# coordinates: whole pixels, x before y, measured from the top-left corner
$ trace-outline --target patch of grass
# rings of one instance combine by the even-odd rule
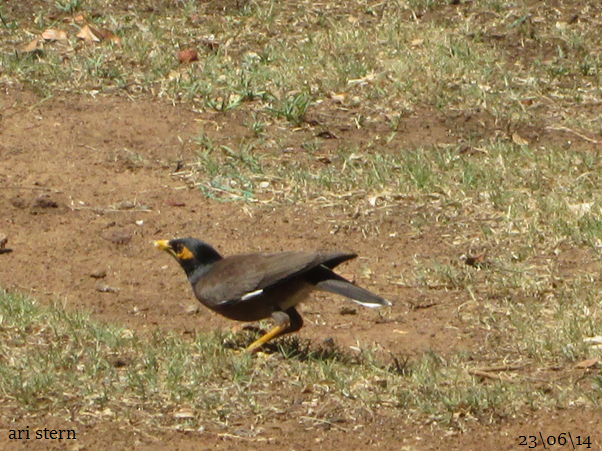
[[[184,338],[163,331],[148,335],[140,335],[123,328],[94,322],[80,312],[67,312],[63,306],[42,307],[33,300],[3,291],[0,295],[0,390],[4,416],[67,415],[70,419],[85,422],[90,418],[102,418],[119,421],[124,418],[164,427],[195,428],[207,421],[234,421],[250,414],[261,418],[268,410],[282,410],[300,398],[299,411],[309,416],[312,404],[318,400],[336,400],[349,416],[364,408],[386,410],[393,415],[428,415],[444,423],[458,421],[459,413],[477,416],[506,415],[523,405],[527,396],[540,403],[557,402],[552,394],[534,395],[527,384],[516,384],[500,381],[484,385],[469,374],[470,357],[466,355],[444,357],[430,352],[411,361],[396,356],[387,365],[372,351],[367,349],[358,354],[327,343],[317,347],[294,336],[273,342],[267,350],[275,354],[254,356],[224,347],[224,339],[232,346],[239,338],[210,333]],[[580,395],[576,388],[566,399]],[[274,403],[273,392],[278,391],[278,402]]]
[[[72,14],[82,9],[83,5],[83,0],[60,0],[55,2],[56,8],[68,14]]]
[[[392,206],[408,195],[439,209],[439,221],[457,215],[459,211],[470,209],[482,228],[494,233],[497,246],[500,239],[516,241],[520,232],[521,250],[514,250],[514,258],[523,260],[544,246],[553,246],[564,238],[575,244],[587,244],[596,251],[602,242],[602,218],[600,208],[602,173],[599,156],[570,152],[552,147],[536,149],[494,139],[484,153],[466,153],[459,147],[437,147],[393,150],[377,142],[371,143],[365,149],[342,147],[329,157],[328,164],[318,164],[309,151],[292,160],[286,155],[275,156],[259,153],[252,141],[242,142],[239,150],[213,151],[210,144],[199,142],[201,158],[186,177],[203,180],[217,176],[228,179],[232,185],[243,179],[245,194],[238,197],[277,202],[311,201],[318,197],[329,201],[353,193],[353,200],[378,201]]]
[[[311,98],[305,93],[299,93],[289,96],[270,109],[271,112],[277,117],[283,117],[294,125],[297,126],[301,125],[305,119],[306,113],[311,103]]]
[[[0,44],[4,80],[33,86],[38,91],[95,93],[119,85],[134,86],[130,93],[144,93],[197,104],[220,111],[239,109],[272,113],[296,127],[302,123],[306,112],[335,93],[355,98],[354,107],[368,123],[426,104],[453,114],[489,115],[509,130],[533,124],[569,127],[599,135],[602,123],[596,112],[584,107],[599,99],[601,32],[586,21],[557,22],[557,10],[545,4],[526,10],[523,5],[478,0],[465,7],[444,1],[420,1],[382,5],[377,8],[367,2],[323,4],[309,8],[303,2],[254,4],[245,3],[218,13],[209,5],[186,2],[158,2],[156,14],[112,8],[102,1],[59,0],[54,8],[65,15],[63,23],[43,8],[24,18],[14,18],[1,11]],[[103,11],[89,19],[97,27],[106,27],[121,37],[123,45],[80,43],[74,36],[81,26],[69,21],[75,12],[89,13]],[[37,52],[34,64],[19,53],[19,46],[31,40],[31,33],[38,33],[50,25],[71,33],[68,43],[45,43],[43,52]],[[179,65],[177,49],[192,48],[199,52],[199,63]],[[522,51],[516,52],[514,42],[521,42]]]

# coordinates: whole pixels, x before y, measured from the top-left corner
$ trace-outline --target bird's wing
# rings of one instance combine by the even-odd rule
[[[206,301],[215,305],[222,303],[249,299],[256,295],[261,294],[263,290],[277,284],[284,283],[291,278],[307,271],[315,266],[335,261],[339,263],[347,259],[353,258],[355,254],[333,253],[322,253],[314,251],[298,251],[269,254],[254,254],[236,255],[225,258],[215,263],[211,268],[195,285],[195,291],[198,296]]]

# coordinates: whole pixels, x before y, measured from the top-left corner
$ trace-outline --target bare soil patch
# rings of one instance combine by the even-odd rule
[[[177,139],[191,137],[208,121],[220,123],[219,132],[231,139],[237,124],[229,125],[229,115],[196,115],[183,108],[143,101],[133,102],[116,98],[50,100],[39,108],[29,109],[38,99],[22,92],[4,97],[11,106],[4,118],[2,191],[3,229],[14,252],[3,257],[1,281],[5,287],[25,290],[48,299],[66,299],[71,307],[89,309],[102,320],[123,322],[137,329],[157,327],[191,331],[207,322],[227,327],[231,323],[203,310],[191,315],[188,308],[196,303],[179,267],[154,250],[150,241],[163,237],[196,236],[215,244],[224,254],[308,248],[349,249],[361,256],[342,270],[350,276],[396,303],[388,319],[366,309],[351,317],[338,314],[344,303],[319,295],[304,307],[308,322],[303,335],[319,339],[333,338],[362,345],[377,343],[392,351],[405,353],[427,348],[445,351],[460,333],[462,346],[469,346],[472,340],[450,315],[459,300],[442,290],[436,302],[426,302],[425,295],[412,288],[399,289],[386,281],[397,266],[409,265],[413,258],[434,258],[447,254],[436,226],[417,239],[408,224],[413,213],[404,207],[383,217],[377,212],[357,217],[345,208],[325,208],[309,205],[284,206],[277,208],[207,200],[198,189],[188,189],[178,178],[170,175],[178,165],[194,162],[197,156]]]

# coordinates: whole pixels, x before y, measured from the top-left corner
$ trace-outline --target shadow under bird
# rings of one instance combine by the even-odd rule
[[[311,291],[316,290],[334,293],[347,297],[360,304],[372,308],[392,305],[389,301],[354,284],[332,271],[337,265],[358,256],[352,253],[307,251],[244,254],[223,257],[209,244],[194,238],[154,241],[156,247],[169,253],[178,261],[186,273],[198,300],[208,308],[230,319],[249,322],[272,317],[276,324],[273,329],[248,346],[247,350],[252,351],[276,337],[297,331],[302,327],[304,321],[294,306],[306,299]]]

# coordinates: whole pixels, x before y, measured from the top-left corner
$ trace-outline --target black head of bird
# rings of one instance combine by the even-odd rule
[[[333,252],[303,251],[233,255],[224,258],[209,244],[193,238],[154,241],[156,247],[169,253],[178,261],[186,273],[198,300],[212,310],[228,318],[241,321],[254,321],[270,317],[275,320],[276,326],[248,347],[250,351],[258,348],[273,338],[299,330],[304,322],[294,306],[307,297],[312,290],[319,290],[343,295],[364,306],[375,307],[391,305],[389,301],[358,286],[331,271],[342,262],[355,258],[357,254]]]
[[[189,278],[195,278],[195,275],[202,272],[216,262],[222,259],[221,255],[210,245],[202,241],[190,238],[183,239],[163,240],[155,241],[154,244],[158,249],[165,251],[174,257],[180,264]]]

